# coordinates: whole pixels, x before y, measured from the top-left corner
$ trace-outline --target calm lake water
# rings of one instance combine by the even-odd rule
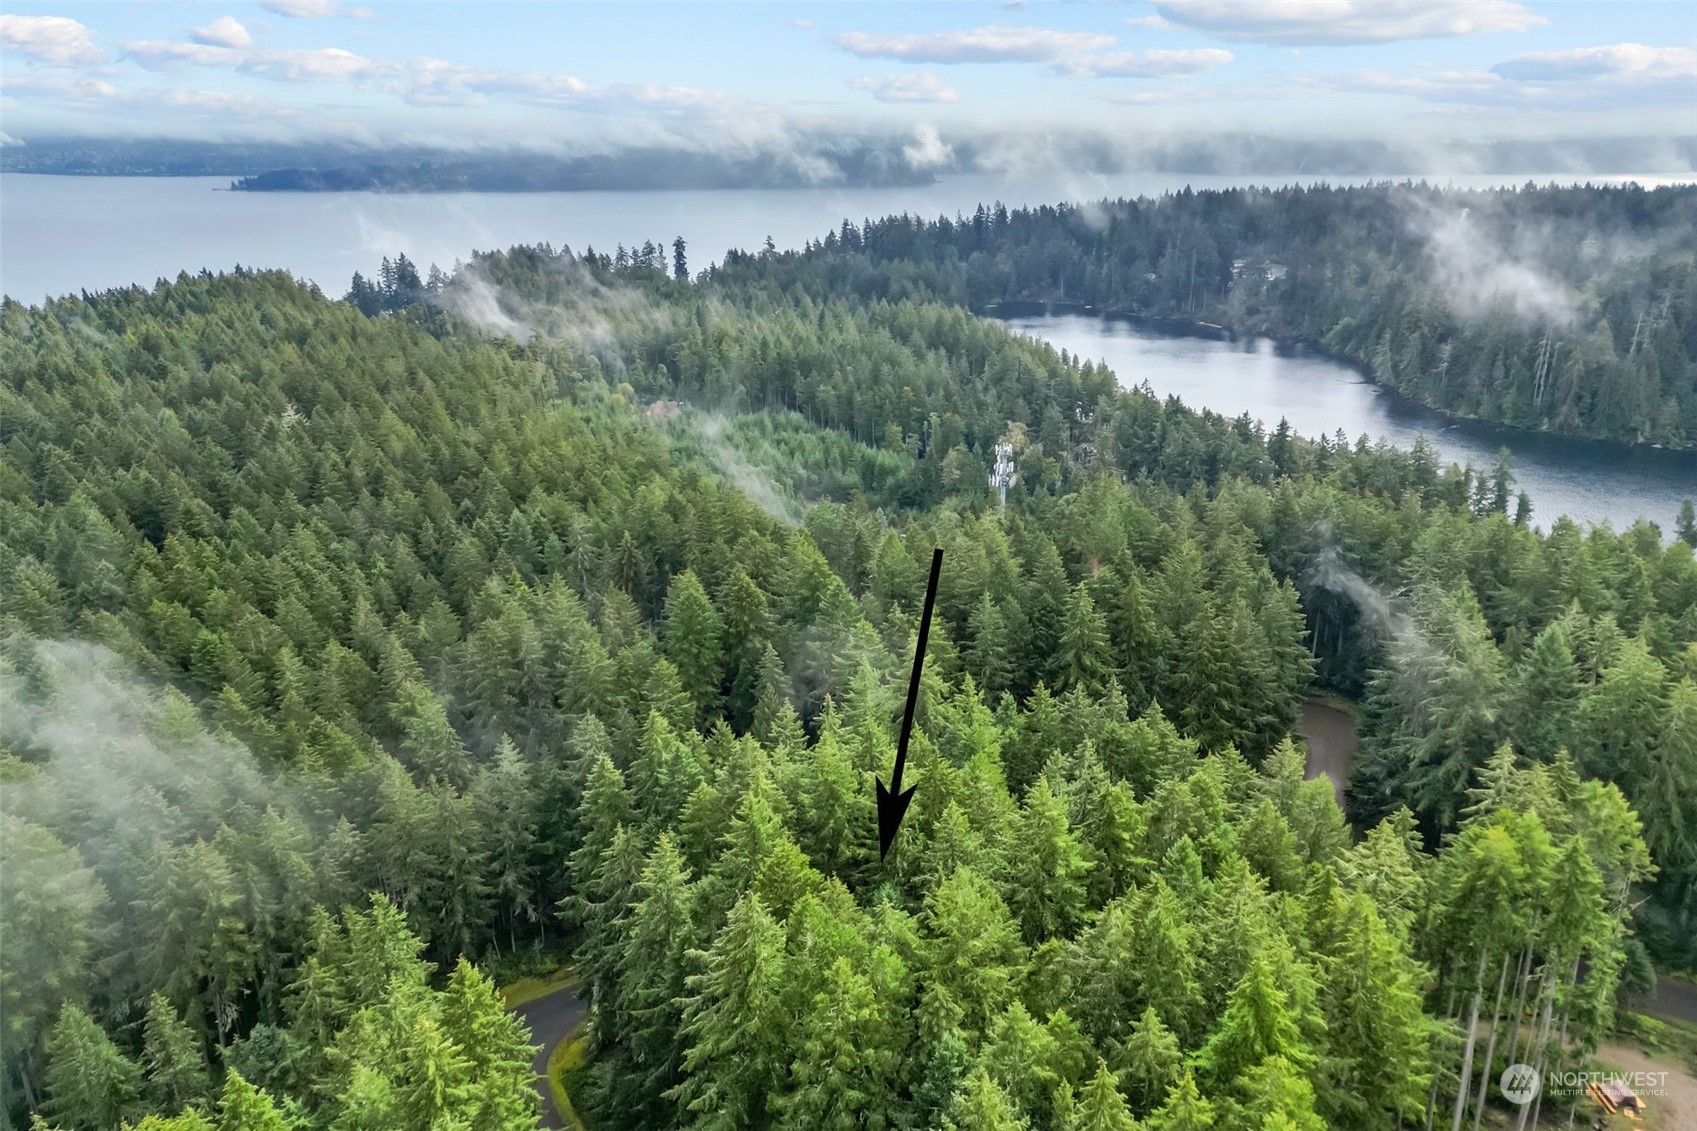
[[[1490,469],[1504,446],[1511,451],[1517,484],[1532,498],[1535,524],[1545,528],[1562,513],[1587,524],[1607,521],[1620,530],[1642,516],[1658,524],[1670,535],[1682,499],[1697,496],[1697,454],[1576,440],[1448,419],[1378,388],[1348,366],[1317,355],[1279,355],[1267,339],[1230,342],[1154,333],[1127,322],[1076,314],[1006,319],[1011,329],[1033,335],[1085,359],[1107,363],[1124,387],[1148,383],[1158,395],[1177,395],[1185,404],[1234,417],[1246,412],[1272,429],[1284,417],[1297,433],[1310,436],[1343,432],[1352,442],[1364,434],[1406,448],[1424,434],[1446,461]]]
[[[1015,205],[1239,185],[1243,178],[1147,174],[1099,176],[1048,170],[1028,176],[953,176],[925,186],[882,189],[495,194],[233,193],[226,178],[101,178],[0,174],[0,291],[23,301],[174,277],[182,269],[283,268],[341,295],[354,271],[373,273],[381,257],[403,252],[421,265],[449,266],[473,252],[535,242],[603,249],[684,235],[695,269],[719,259],[728,247],[757,248],[768,235],[781,247],[797,246],[850,219],[909,212],[928,217],[971,212],[981,200]],[[1582,443],[1461,424],[1395,402],[1344,366],[1313,357],[1277,357],[1268,343],[1235,344],[1141,334],[1127,325],[1071,315],[1013,323],[1087,358],[1106,360],[1127,385],[1148,381],[1157,392],[1234,416],[1246,411],[1272,425],[1283,416],[1302,434],[1365,434],[1404,446],[1425,431],[1447,459],[1489,467],[1504,444],[1514,451],[1520,484],[1534,499],[1536,519],[1545,524],[1559,513],[1623,528],[1642,514],[1670,530],[1681,498],[1697,493],[1697,456]],[[1526,182],[1523,176],[1443,178],[1464,188]],[[1591,178],[1659,183],[1669,178]],[[1274,183],[1320,179],[1280,177]]]

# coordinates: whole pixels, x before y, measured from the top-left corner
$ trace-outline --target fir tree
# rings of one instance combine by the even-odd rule
[[[1201,1096],[1192,1073],[1187,1069],[1182,1078],[1169,1092],[1161,1106],[1151,1114],[1145,1125],[1151,1131],[1210,1131],[1215,1125],[1215,1112],[1213,1104]]]
[[[1099,1060],[1096,1073],[1077,1100],[1065,1123],[1066,1131],[1136,1131],[1138,1126],[1119,1091],[1117,1078],[1108,1068],[1105,1062]]]
[[[788,1055],[787,1031],[793,1020],[783,1013],[780,998],[784,957],[783,932],[754,894],[747,894],[732,908],[724,928],[708,952],[694,952],[703,970],[688,977],[688,987],[696,992],[686,1001],[684,1034],[689,1043],[683,1063],[688,1075],[672,1094],[692,1115],[690,1122],[699,1127],[753,1128],[765,1125],[775,1083],[782,1075]]]
[[[179,1112],[188,1107],[206,1106],[210,1098],[211,1089],[205,1057],[200,1040],[178,1016],[168,1000],[158,993],[150,996],[143,1026],[142,1066],[147,1078],[146,1092],[152,1105],[164,1112]]]
[[[1113,666],[1107,631],[1106,619],[1096,608],[1087,589],[1082,584],[1074,589],[1066,607],[1054,667],[1054,686],[1058,692],[1077,687],[1093,692],[1101,691],[1112,674]]]
[[[677,668],[685,690],[695,705],[695,723],[699,725],[717,715],[724,674],[724,627],[695,574],[687,570],[673,578],[667,592],[664,620],[665,653]]]
[[[1070,934],[1084,914],[1089,861],[1069,828],[1064,803],[1052,793],[1047,777],[1042,777],[1029,792],[1012,842],[1012,870],[1008,887],[1010,908],[1020,920],[1027,942],[1033,945],[1053,936]]]
[[[1113,1059],[1118,1079],[1131,1098],[1136,1109],[1145,1113],[1153,1110],[1179,1081],[1184,1067],[1184,1058],[1176,1037],[1162,1022],[1159,1013],[1151,1006],[1146,1009],[1131,1029],[1129,1036],[1115,1044]]]
[[[142,1081],[141,1069],[123,1054],[82,1007],[66,1003],[47,1041],[46,1099],[42,1109],[67,1131],[108,1131],[138,1112]]]
[[[290,1131],[290,1122],[269,1095],[248,1082],[236,1071],[228,1071],[226,1075],[218,1112],[216,1131]]]

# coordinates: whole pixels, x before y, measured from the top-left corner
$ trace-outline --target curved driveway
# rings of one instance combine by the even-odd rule
[[[579,996],[580,985],[572,984],[518,1006],[513,1010],[530,1030],[532,1043],[541,1045],[533,1063],[542,1100],[542,1127],[554,1129],[566,1127],[557,1109],[546,1078],[547,1062],[555,1047],[574,1032],[587,1017],[588,1002]]]

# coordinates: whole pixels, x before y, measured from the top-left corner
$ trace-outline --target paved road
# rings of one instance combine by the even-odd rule
[[[1656,989],[1649,999],[1635,998],[1629,1003],[1632,1008],[1644,1012],[1697,1024],[1697,985],[1662,975],[1657,978]]]
[[[534,1069],[538,1076],[537,1085],[542,1097],[543,1117],[541,1127],[555,1129],[566,1126],[556,1108],[546,1078],[547,1062],[556,1045],[574,1031],[586,1018],[588,1002],[578,996],[581,986],[571,985],[516,1007],[514,1011],[530,1028],[532,1042],[541,1046],[534,1061]]]
[[[1307,699],[1301,704],[1297,730],[1306,741],[1308,748],[1306,774],[1311,779],[1324,774],[1332,781],[1339,806],[1343,806],[1343,792],[1352,768],[1359,742],[1354,722],[1348,714],[1314,699]]]

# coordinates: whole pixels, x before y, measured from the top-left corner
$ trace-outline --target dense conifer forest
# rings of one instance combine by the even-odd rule
[[[981,206],[973,216],[929,222],[905,215],[844,225],[793,258],[786,272],[815,291],[894,298],[919,294],[980,307],[1006,301],[1063,301],[1160,318],[1220,323],[1239,332],[1306,341],[1354,362],[1375,381],[1430,407],[1527,428],[1678,447],[1697,446],[1697,189],[1689,185],[1644,189],[1635,184],[1460,191],[1421,184],[1191,191],[1138,199],[1020,209]]]
[[[590,1128],[1370,1129],[1474,1118],[1503,1063],[1580,1067],[1612,1025],[1618,992],[1697,959],[1697,531],[1583,529],[1516,506],[1510,472],[1441,467],[1431,452],[1308,439],[1164,402],[970,314],[956,284],[982,271],[947,254],[884,262],[866,249],[892,221],[799,254],[743,254],[692,281],[682,245],[611,256],[520,247],[423,279],[404,259],[338,302],[280,273],[237,272],[0,310],[3,864],[0,988],[7,1119],[70,1131],[131,1125],[151,1131],[536,1127],[526,1032],[502,1007],[494,983],[566,960],[584,980],[590,1054],[572,1096]],[[946,557],[907,772],[914,804],[887,860],[878,855],[872,779],[889,771],[929,557]],[[1302,698],[1319,688],[1365,702],[1364,752],[1342,808],[1291,736]],[[1676,297],[1644,349],[1686,360],[1689,263],[1648,292]],[[1000,506],[986,476],[999,442],[1013,446],[1019,480]],[[1075,232],[1076,215],[990,220],[1002,244],[1039,222]]]

